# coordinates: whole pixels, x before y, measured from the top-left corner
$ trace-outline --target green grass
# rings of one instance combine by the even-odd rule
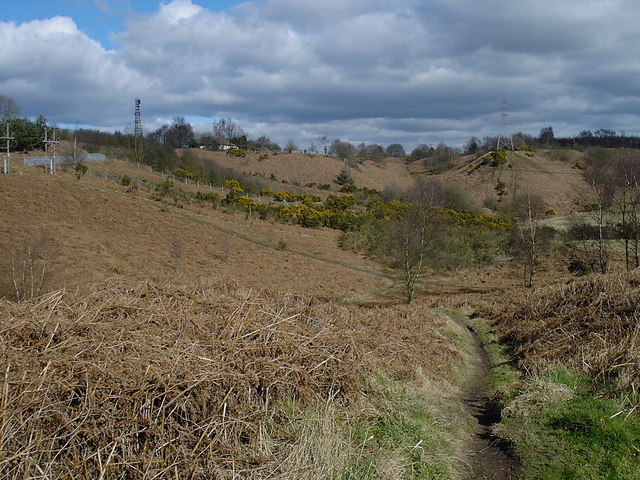
[[[476,317],[472,318],[468,316],[462,311],[453,309],[435,309],[446,314],[454,320],[473,329],[482,343],[484,348],[488,355],[491,368],[491,376],[489,380],[489,394],[496,397],[507,398],[514,394],[517,380],[519,375],[515,369],[511,366],[511,349],[508,345],[501,343],[499,337],[495,333],[492,328],[484,319]]]
[[[515,445],[516,452],[522,461],[525,472],[522,480],[601,479],[631,480],[640,478],[640,420],[638,413],[630,413],[632,406],[627,397],[608,397],[601,387],[584,375],[573,374],[565,370],[557,370],[545,374],[522,391],[513,403],[526,398],[518,407],[515,414],[504,419],[498,429],[499,434],[510,439]],[[545,395],[541,392],[565,391],[570,390],[572,397]]]
[[[457,405],[451,405],[435,408],[433,400],[399,382],[379,378],[371,403],[347,425],[353,448],[356,454],[350,467],[342,478],[346,480],[359,480],[385,478],[412,479],[446,479],[455,478],[455,459],[461,436],[459,428],[443,417],[441,408],[458,409]]]

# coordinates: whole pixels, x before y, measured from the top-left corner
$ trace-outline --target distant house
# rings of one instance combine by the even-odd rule
[[[234,144],[223,140],[224,141],[221,141],[218,148],[221,150],[225,151],[233,148],[237,148],[238,147]]]

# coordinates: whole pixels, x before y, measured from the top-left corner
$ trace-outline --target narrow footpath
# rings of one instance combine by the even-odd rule
[[[465,326],[471,338],[470,344],[472,360],[464,383],[463,400],[470,415],[474,417],[477,423],[474,428],[474,433],[468,446],[466,461],[469,463],[470,472],[466,479],[471,480],[517,480],[520,476],[520,467],[519,463],[509,450],[509,446],[492,435],[491,430],[492,425],[500,422],[500,409],[489,396],[489,383],[491,375],[491,365],[489,357],[479,336],[471,327]],[[451,316],[455,321],[461,321]]]

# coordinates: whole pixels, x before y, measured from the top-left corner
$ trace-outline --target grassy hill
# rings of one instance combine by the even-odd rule
[[[169,200],[153,200],[154,192],[134,185],[124,186],[116,180],[123,176],[161,184],[164,178],[124,162],[114,162],[106,165],[91,165],[88,174],[78,182],[70,171],[51,176],[36,169],[22,168],[21,173],[0,177],[2,196],[0,242],[9,254],[4,257],[4,268],[9,272],[12,255],[22,261],[28,248],[45,250],[52,260],[48,273],[48,287],[82,287],[107,278],[126,280],[181,278],[193,280],[224,278],[234,280],[249,288],[269,287],[276,290],[301,294],[347,298],[358,297],[387,284],[386,280],[369,272],[380,272],[380,267],[361,257],[337,248],[337,231],[327,229],[311,230],[275,222],[254,220],[246,221],[241,213],[227,212],[196,205],[177,205]],[[4,277],[4,294],[12,290],[11,279]],[[336,276],[336,264],[345,265]]]
[[[483,158],[474,160],[470,159],[462,165],[437,176],[444,182],[457,185],[470,195],[475,205],[484,207],[497,205],[501,202],[505,203],[519,194],[528,193],[541,196],[545,201],[549,209],[553,209],[559,215],[580,211],[588,202],[591,192],[588,184],[583,177],[583,171],[576,167],[576,162],[581,156],[580,152],[566,151],[542,150],[536,152],[530,157],[524,152],[507,152],[507,160],[503,165],[493,166],[483,163]],[[498,194],[502,188],[503,195]]]
[[[584,465],[590,475],[608,474],[610,478],[637,478],[632,454],[638,436],[637,395],[638,277],[634,275],[571,279],[561,258],[549,257],[539,268],[541,290],[522,290],[518,272],[506,261],[485,269],[447,271],[426,277],[417,303],[403,306],[397,272],[371,259],[338,248],[338,229],[306,228],[198,199],[195,192],[220,193],[220,187],[174,182],[145,166],[111,159],[104,164],[87,164],[87,173],[77,177],[72,168],[60,168],[55,176],[14,163],[11,175],[0,175],[0,288],[0,470],[5,478],[239,478],[318,479],[477,478],[475,466],[485,447],[471,447],[477,424],[462,401],[472,385],[487,383],[488,369],[478,378],[479,344],[461,313],[431,307],[457,307],[486,316],[503,337],[486,337],[482,345],[491,354],[507,341],[518,357],[494,359],[490,384],[506,420],[493,428],[532,472],[528,478],[580,478],[576,466]],[[526,188],[542,195],[559,214],[574,212],[587,197],[576,152],[541,151],[530,157],[514,151],[501,166],[468,157],[451,170],[435,174],[421,163],[366,162],[350,169],[357,186],[380,189],[409,186],[415,177],[430,176],[458,185],[479,205],[500,204]],[[330,157],[280,154],[266,159],[228,157],[222,153],[191,151],[192,161],[210,161],[289,191],[300,189],[310,194],[337,193],[334,179],[345,164]],[[550,468],[539,454],[550,445],[564,455]],[[620,454],[609,463],[605,445],[615,437]],[[512,365],[519,368],[523,382],[512,383],[517,374],[503,372]],[[479,333],[490,328],[477,319],[468,324]],[[508,192],[498,203],[496,184],[501,181]],[[316,187],[330,183],[331,192]]]
[[[337,232],[327,229],[308,229],[249,218],[243,214],[196,203],[182,205],[169,198],[161,198],[141,180],[163,183],[160,175],[121,161],[91,166],[81,179],[60,168],[55,176],[23,166],[0,178],[4,300],[0,301],[0,348],[3,357],[0,384],[0,464],[4,478],[238,478],[396,478],[413,471],[455,478],[466,469],[456,459],[464,455],[471,427],[456,393],[461,387],[468,334],[461,326],[423,306],[390,305],[343,305],[387,291],[393,284],[380,265],[336,247]],[[24,300],[10,300],[17,286]]]
[[[229,156],[222,152],[194,149],[190,151],[199,159],[214,161],[224,166],[246,174],[260,177],[266,179],[272,179],[279,184],[285,181],[289,188],[310,185],[316,186],[329,184],[332,190],[340,188],[335,182],[338,173],[347,165],[344,161],[334,157],[315,154],[289,153],[270,154],[266,159],[260,160],[258,153],[248,153],[246,157],[240,158]],[[360,163],[353,161],[349,162],[349,172],[358,187],[364,187],[382,191],[390,187],[404,189],[410,187],[413,182],[411,172],[407,169],[404,159],[389,157],[380,162],[366,161]]]
[[[434,178],[446,185],[453,185],[459,188],[477,208],[493,209],[502,202],[506,203],[517,194],[528,192],[542,196],[547,201],[548,207],[560,215],[580,211],[591,192],[583,177],[583,171],[575,166],[583,156],[581,152],[566,150],[540,150],[529,156],[524,152],[508,152],[508,162],[498,166],[483,164],[483,160],[469,156],[461,157],[450,169],[437,173],[423,160],[407,164],[404,159],[389,157],[381,161],[350,162],[349,172],[358,187],[372,188],[381,191],[388,189],[399,191],[409,189],[418,178]],[[223,153],[195,149],[190,151],[200,160],[211,161],[245,174],[272,181],[281,188],[293,189],[307,187],[305,191],[319,193],[316,186],[329,184],[334,191],[340,187],[334,182],[338,174],[345,166],[345,162],[337,158],[319,155],[289,154],[283,153],[260,160],[258,154],[250,153],[244,158],[234,158]],[[499,183],[503,184],[503,195],[498,195]]]

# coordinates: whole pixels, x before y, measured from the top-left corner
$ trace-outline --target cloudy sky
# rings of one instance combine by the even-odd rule
[[[134,99],[141,98],[144,129],[152,130],[178,116],[185,116],[197,131],[206,131],[217,118],[234,118],[252,138],[263,134],[282,144],[291,137],[303,149],[324,135],[356,143],[402,143],[408,150],[419,143],[462,145],[469,137],[499,134],[501,99],[507,98],[510,130],[537,135],[542,127],[552,125],[557,136],[572,136],[585,129],[605,128],[640,135],[640,5],[637,0],[540,0],[524,2],[509,0],[212,0],[16,0],[0,6],[0,93],[16,100],[23,116],[45,115],[50,122],[63,126],[81,125],[108,130],[132,128]]]

